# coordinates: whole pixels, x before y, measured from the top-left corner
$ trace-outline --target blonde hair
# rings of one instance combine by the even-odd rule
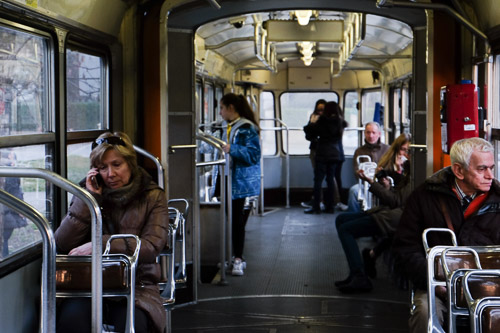
[[[112,149],[119,153],[126,161],[132,172],[138,168],[137,160],[137,156],[132,143],[128,135],[122,132],[107,132],[100,135],[95,141],[92,145],[96,145],[90,154],[90,161],[91,167],[96,167],[101,164],[104,155],[108,150]],[[116,144],[112,143],[108,143],[107,138],[113,138],[118,141]]]
[[[403,133],[396,138],[386,153],[380,159],[378,164],[378,168],[389,170],[393,169],[394,164],[396,163],[396,159],[401,148],[404,144],[409,143],[411,139],[410,134]]]

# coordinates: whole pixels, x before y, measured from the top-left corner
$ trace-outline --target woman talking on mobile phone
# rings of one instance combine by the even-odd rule
[[[156,259],[166,244],[168,235],[168,207],[165,193],[151,178],[148,173],[137,165],[136,153],[128,136],[122,132],[108,133],[101,134],[93,143],[90,158],[91,168],[80,185],[85,187],[94,197],[101,208],[103,218],[102,229],[103,248],[112,234],[133,234],[140,237],[141,245],[136,273],[135,304],[135,332],[163,332],[166,324],[164,310],[158,287],[160,269]],[[68,212],[55,234],[58,253],[73,255],[92,255],[90,211],[84,202],[75,196],[72,201]],[[67,298],[59,307],[57,315],[57,332],[90,332],[91,320],[91,305],[90,298]],[[103,303],[103,323],[114,332],[123,332],[125,328],[127,305],[126,298],[104,298]],[[132,254],[136,245],[134,240],[118,239],[111,244],[111,253],[121,253]]]

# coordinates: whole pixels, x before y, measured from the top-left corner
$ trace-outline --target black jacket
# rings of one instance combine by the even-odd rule
[[[327,117],[322,115],[315,123],[308,123],[304,128],[306,135],[306,139],[311,141],[317,139],[316,154],[316,159],[319,160],[340,161],[343,157],[343,153],[340,147],[344,126],[344,122],[342,118],[337,116]]]
[[[427,228],[448,228],[440,204],[442,200],[445,205],[453,225],[457,239],[458,245],[475,246],[496,245],[500,244],[500,185],[498,181],[494,180],[486,199],[478,210],[465,220],[460,201],[452,190],[455,178],[450,167],[439,171],[429,178],[412,193],[408,199],[394,238],[393,249],[398,265],[410,279],[417,288],[426,290],[427,282],[427,270],[426,257],[422,241],[422,233]],[[441,245],[452,245],[449,235],[442,233],[430,233],[428,238],[430,246]]]

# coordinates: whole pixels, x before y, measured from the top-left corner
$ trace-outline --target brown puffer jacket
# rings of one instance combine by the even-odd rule
[[[465,220],[460,201],[452,190],[455,177],[449,166],[439,171],[430,177],[411,194],[407,200],[400,222],[395,234],[393,244],[393,251],[396,257],[398,266],[411,280],[418,289],[426,290],[427,282],[427,262],[422,240],[422,233],[427,228],[448,228],[440,203],[442,202],[446,207],[457,238],[458,245],[473,246],[496,245],[500,244],[500,183],[494,179],[487,198],[479,209]],[[443,233],[431,233],[428,238],[430,246],[443,245],[451,245],[450,235]]]
[[[141,240],[141,246],[136,274],[136,306],[147,313],[154,328],[153,332],[163,332],[166,324],[164,310],[158,287],[160,276],[160,268],[156,261],[157,257],[166,244],[168,237],[168,207],[165,192],[154,183],[144,169],[139,169],[130,184],[117,190],[111,190],[104,188],[103,195],[92,193],[101,207],[103,219],[103,251],[107,241],[112,234],[134,234],[139,236]],[[67,254],[70,250],[91,240],[90,212],[85,203],[74,196],[68,212],[55,234],[58,253]],[[135,240],[117,240],[112,243],[111,253],[125,253],[130,254],[135,248]]]
[[[403,211],[404,204],[411,193],[411,183],[406,179],[402,185],[395,188],[387,189],[384,186],[377,182],[373,183],[369,189],[379,200],[379,205],[367,211],[367,213],[371,215],[384,235],[392,237],[399,223],[401,215]]]

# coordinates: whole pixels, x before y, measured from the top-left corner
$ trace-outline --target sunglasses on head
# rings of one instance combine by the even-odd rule
[[[92,150],[99,145],[106,143],[112,145],[116,145],[127,146],[121,137],[114,136],[110,136],[112,137],[100,138],[96,139],[92,144],[91,148]]]

